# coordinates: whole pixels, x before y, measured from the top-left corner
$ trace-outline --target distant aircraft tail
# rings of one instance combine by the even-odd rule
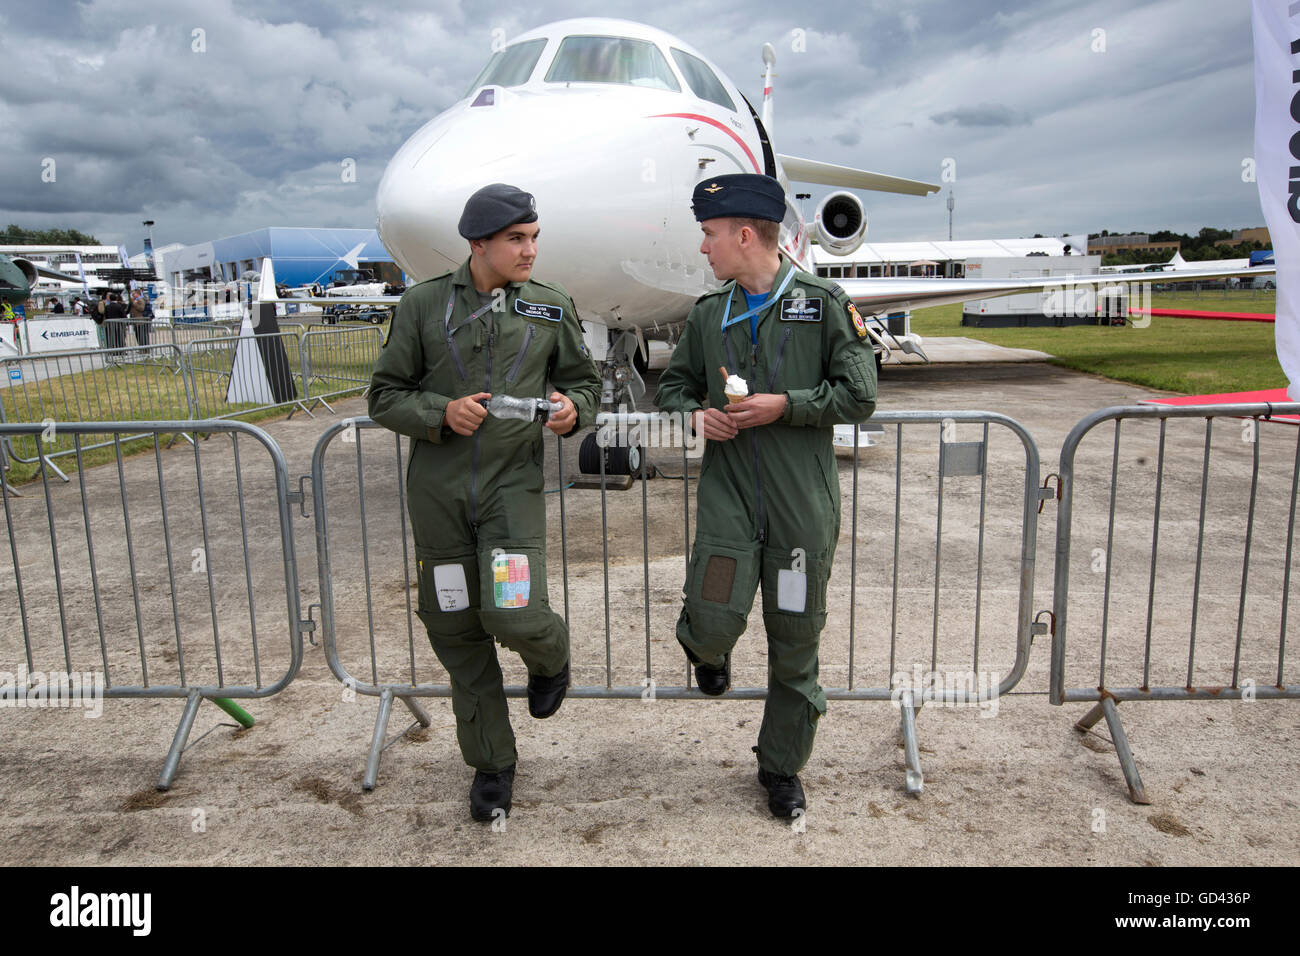
[[[764,85],[761,117],[763,126],[770,138],[772,134],[773,124],[772,82],[774,75],[773,70],[775,63],[775,50],[771,43],[764,43],[762,50],[762,55],[765,66]]]

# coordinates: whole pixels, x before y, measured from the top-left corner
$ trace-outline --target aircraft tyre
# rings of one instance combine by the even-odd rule
[[[597,441],[596,431],[584,437],[579,449],[579,469],[584,474],[599,475],[601,470],[601,452],[605,454],[605,474],[610,475],[620,475],[639,474],[645,459],[644,449],[640,446],[625,446],[614,444],[602,449]],[[647,477],[654,477],[654,468],[646,464]]]

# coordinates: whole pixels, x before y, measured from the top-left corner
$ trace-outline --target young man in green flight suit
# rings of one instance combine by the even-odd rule
[[[542,426],[530,420],[490,417],[482,402],[496,395],[541,399],[551,383],[550,401],[559,405],[544,427],[561,436],[593,422],[601,381],[584,343],[574,304],[562,287],[531,278],[539,231],[533,196],[512,186],[492,183],[469,197],[458,227],[472,254],[457,270],[413,285],[401,298],[372,377],[368,412],[377,423],[413,439],[407,478],[408,500],[418,562],[419,616],[450,678],[458,741],[465,762],[477,770],[469,793],[472,818],[485,822],[510,811],[517,753],[493,639],[519,654],[527,666],[529,711],[536,718],[547,718],[561,706],[569,680],[569,635],[563,619],[550,608],[546,585]]]
[[[840,491],[832,444],[833,424],[866,422],[876,407],[875,357],[862,318],[837,284],[803,272],[780,256],[776,239],[787,206],[781,184],[766,175],[735,174],[702,181],[694,190],[693,209],[704,235],[701,247],[718,279],[731,281],[697,300],[657,390],[656,403],[662,410],[688,416],[693,430],[707,440],[698,487],[697,529],[677,632],[704,694],[722,695],[730,684],[730,652],[744,630],[756,589],[761,581],[769,667],[768,693],[757,748],[760,781],[768,792],[771,813],[786,818],[807,807],[798,773],[811,755],[817,721],[827,707],[818,679],[818,646],[826,615],[826,591],[840,526]],[[748,397],[728,404],[721,367],[748,382]]]

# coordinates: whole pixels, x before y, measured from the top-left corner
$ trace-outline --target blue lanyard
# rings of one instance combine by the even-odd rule
[[[793,277],[795,269],[790,267],[785,278],[780,285],[767,300],[758,306],[750,309],[735,317],[729,317],[735,289],[735,284],[729,294],[727,306],[722,325],[723,332],[732,325],[747,319],[765,310],[783,293]]]

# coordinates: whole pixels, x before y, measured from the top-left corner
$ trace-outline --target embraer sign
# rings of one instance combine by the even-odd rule
[[[90,318],[69,318],[65,319],[31,320],[26,323],[26,332],[24,339],[29,353],[91,349],[98,347],[98,338],[95,324]]]

